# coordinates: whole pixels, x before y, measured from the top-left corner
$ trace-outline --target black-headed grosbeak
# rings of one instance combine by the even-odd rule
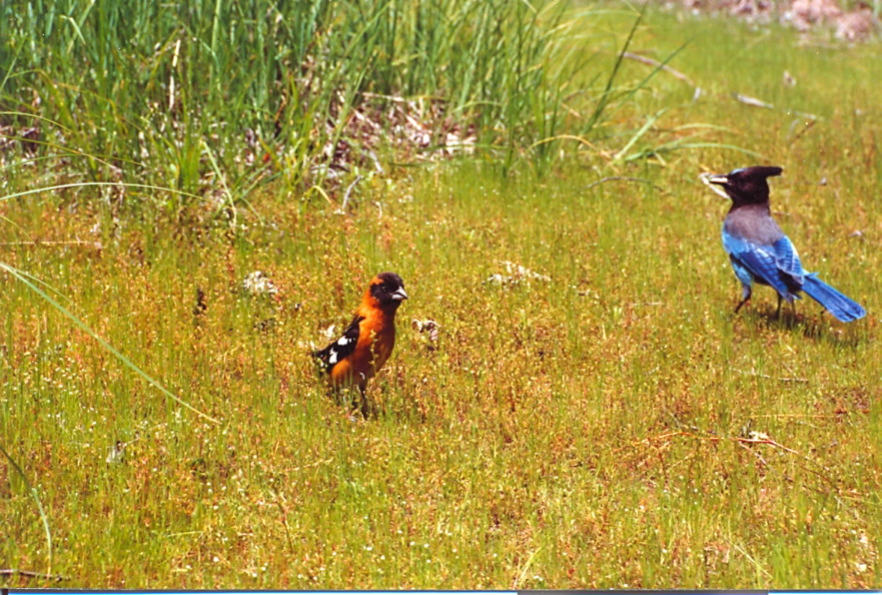
[[[328,376],[331,386],[335,388],[347,388],[354,385],[358,387],[361,395],[361,408],[363,413],[368,413],[365,392],[368,380],[374,376],[389,358],[394,347],[396,331],[394,321],[395,314],[402,301],[408,298],[401,277],[394,273],[384,272],[375,276],[370,283],[352,321],[341,337],[323,349],[313,353]]]

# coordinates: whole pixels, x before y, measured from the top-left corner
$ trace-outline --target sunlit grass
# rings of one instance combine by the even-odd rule
[[[234,230],[146,205],[122,207],[95,187],[0,202],[7,240],[0,259],[63,292],[66,307],[170,391],[221,423],[213,425],[160,394],[25,285],[2,277],[0,432],[4,449],[20,468],[0,460],[0,523],[11,538],[0,542],[0,566],[64,575],[63,586],[226,588],[862,587],[879,585],[880,357],[876,346],[879,224],[874,201],[880,166],[871,124],[879,119],[874,48],[799,48],[795,37],[652,13],[638,32],[631,49],[662,61],[689,39],[672,64],[705,91],[693,102],[694,88],[661,72],[601,128],[622,137],[605,148],[622,149],[648,113],[667,112],[630,150],[651,152],[661,138],[680,139],[685,124],[704,123],[732,130],[707,132],[709,140],[755,151],[761,159],[716,146],[626,162],[585,144],[544,173],[518,167],[502,180],[497,162],[399,168],[359,183],[347,215],[318,196],[299,201],[272,184],[255,189]],[[756,161],[784,166],[785,175],[772,181],[773,208],[807,265],[867,308],[868,319],[844,326],[823,315],[810,299],[797,304],[797,317],[774,320],[775,294],[759,287],[750,308],[733,317],[740,290],[720,244],[719,229],[727,205],[698,182],[699,171],[724,171]],[[383,270],[401,273],[411,297],[400,310],[397,351],[369,391],[384,413],[370,422],[354,422],[325,395],[305,353],[329,324],[346,324],[370,275]],[[255,269],[267,273],[279,290],[277,298],[244,293],[241,280]],[[21,165],[5,178],[10,195],[42,182],[43,170]],[[487,280],[505,272],[506,260],[548,277],[500,285]],[[442,328],[437,345],[410,328],[410,319],[434,319]],[[649,65],[625,60],[622,81],[641,81]],[[760,98],[780,109],[753,108],[731,98],[735,92]],[[631,18],[610,16],[620,47]],[[51,580],[4,576],[4,584],[51,585]],[[816,113],[815,125],[798,135],[804,120],[792,111]],[[109,456],[118,440],[126,445],[121,462]],[[785,68],[798,80],[795,88],[782,85]],[[131,189],[126,201],[157,199]]]

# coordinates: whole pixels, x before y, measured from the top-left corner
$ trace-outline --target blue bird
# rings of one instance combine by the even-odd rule
[[[804,292],[818,302],[838,320],[848,322],[862,318],[867,314],[863,307],[834,288],[818,279],[817,274],[803,270],[797,250],[770,214],[768,177],[781,175],[783,168],[771,166],[755,166],[735,170],[727,174],[702,174],[705,183],[721,186],[732,205],[724,221],[722,232],[723,246],[728,254],[735,273],[742,285],[742,299],[735,310],[736,314],[751,298],[753,282],[770,286],[778,293],[777,315],[780,316],[782,299],[792,304],[794,299],[800,299],[799,292]],[[724,193],[711,186],[717,193]]]

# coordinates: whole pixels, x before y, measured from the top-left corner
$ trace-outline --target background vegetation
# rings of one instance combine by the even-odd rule
[[[473,2],[293,3],[285,14],[269,3],[4,3],[0,32],[3,224],[0,359],[0,526],[0,567],[32,572],[3,574],[5,585],[90,587],[271,588],[782,588],[879,586],[880,399],[876,269],[880,223],[873,205],[879,180],[877,47],[836,47],[823,38],[651,11],[643,17],[623,6]],[[773,208],[809,267],[867,306],[870,316],[842,326],[806,300],[779,322],[773,292],[759,288],[749,309],[733,317],[740,290],[718,241],[725,203],[698,183],[697,174],[758,162],[781,164],[786,175],[773,181]],[[305,353],[348,319],[368,278],[382,269],[401,273],[412,298],[400,310],[397,352],[369,391],[385,412],[375,420],[357,422],[325,396]],[[164,395],[33,290],[36,286],[193,408]],[[250,291],[242,282],[259,269],[276,291]],[[412,318],[440,324],[437,341],[410,327]],[[23,271],[51,286],[23,282],[8,271]]]

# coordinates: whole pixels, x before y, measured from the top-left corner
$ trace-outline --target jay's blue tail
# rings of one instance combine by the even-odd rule
[[[863,307],[834,288],[817,278],[814,273],[806,276],[801,289],[828,310],[834,317],[843,322],[848,322],[859,319],[865,316],[866,312]]]

